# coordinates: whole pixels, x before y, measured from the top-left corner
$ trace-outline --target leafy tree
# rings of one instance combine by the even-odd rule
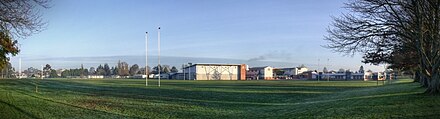
[[[418,69],[420,69],[418,66],[418,60],[417,52],[414,50],[408,47],[404,47],[402,48],[396,50],[398,51],[393,52],[392,56],[392,60],[390,60],[390,65],[388,68],[394,69],[395,71],[402,72],[409,72],[413,75],[414,79],[414,82],[419,82],[421,83],[423,87],[427,87],[428,85],[426,81],[425,80],[421,80],[420,73],[422,72]]]
[[[325,67],[324,66],[323,71],[324,73],[328,73],[329,72],[327,68]]]
[[[28,69],[23,72],[29,77],[34,77],[31,75],[35,75],[34,74],[39,72],[39,70],[35,68],[31,67],[28,68]]]
[[[83,64],[81,64],[80,73],[80,78],[84,78],[85,74],[84,73],[84,69]],[[88,72],[87,71],[87,73],[88,73]]]
[[[49,74],[49,78],[58,78],[59,77],[56,71],[57,70],[51,69]]]
[[[69,76],[71,76],[70,70],[65,70],[61,73],[61,77],[65,78]]]
[[[89,72],[90,75],[95,75],[96,73],[96,71],[94,67],[90,67]]]
[[[118,67],[115,66],[113,69],[113,75],[119,75],[119,71]]]
[[[82,69],[82,73],[84,76],[88,76],[89,74],[89,73],[88,69]]]
[[[163,73],[170,73],[171,71],[170,70],[170,66],[169,65],[165,65],[161,66],[163,65],[159,65],[155,67],[153,67],[153,69],[152,73],[157,74],[160,68],[160,72]]]
[[[341,67],[338,71],[338,73],[344,73],[346,70],[342,68]]]
[[[18,54],[19,50],[17,38],[24,38],[29,36],[42,30],[45,24],[42,20],[39,12],[41,8],[48,8],[48,0],[0,0],[0,12],[1,10],[0,19],[0,69],[6,67],[9,60],[9,55],[14,56]]]
[[[115,75],[115,67],[111,67],[110,70],[110,75]]]
[[[138,74],[145,74],[145,67],[141,68],[140,67]],[[148,65],[147,68],[148,74],[150,74],[151,69]]]
[[[105,73],[104,72],[104,76],[110,76],[111,75],[111,71],[109,65],[106,63],[105,63],[103,68]]]
[[[154,74],[158,74],[160,69],[161,72],[163,72],[163,67],[161,65],[157,65],[159,66],[153,67],[153,69],[152,73]]]
[[[364,73],[365,71],[364,72],[364,67],[362,66],[361,65],[358,72],[360,73]]]
[[[96,70],[96,74],[99,75],[105,75],[105,71],[103,66],[101,65],[99,65]]]
[[[129,74],[132,76],[138,73],[139,71],[139,66],[136,64],[135,64],[131,66],[129,70]]]
[[[80,69],[72,69],[64,70],[61,74],[62,77],[75,76],[81,76],[88,75],[88,71],[87,69],[83,69],[79,68]]]
[[[43,66],[43,75],[47,76],[48,75],[49,75],[51,68],[52,70],[51,65],[47,64],[46,64],[44,68]]]
[[[141,67],[143,68],[140,68],[138,72],[135,74],[145,74],[145,68]]]
[[[173,73],[177,73],[178,71],[178,69],[174,66],[173,66],[170,71]]]
[[[44,70],[50,70],[51,69],[51,65],[48,64],[47,63],[43,69]]]
[[[170,70],[170,66],[169,65],[165,65],[164,64],[163,69],[161,73],[170,73],[171,71]]]

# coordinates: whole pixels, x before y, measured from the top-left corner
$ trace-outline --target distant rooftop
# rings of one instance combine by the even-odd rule
[[[229,64],[215,63],[197,63],[193,64],[189,66],[186,67],[190,67],[198,65],[211,66],[240,66],[243,64]]]
[[[265,66],[261,67],[252,67],[248,69],[262,69],[267,67],[271,67],[269,66]]]

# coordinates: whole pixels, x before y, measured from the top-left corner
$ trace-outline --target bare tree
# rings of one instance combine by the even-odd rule
[[[440,1],[436,0],[354,0],[346,4],[346,8],[350,9],[353,14],[345,14],[338,18],[334,18],[333,29],[328,30],[329,35],[324,38],[330,43],[326,47],[331,49],[337,52],[341,52],[345,54],[352,54],[359,52],[364,53],[364,63],[380,64],[381,63],[394,63],[398,62],[396,56],[403,57],[410,57],[411,53],[403,53],[400,51],[415,51],[416,55],[412,61],[419,61],[418,66],[422,80],[426,80],[428,85],[425,93],[434,94],[440,93],[440,36]]]
[[[130,75],[129,72],[129,67],[128,63],[119,61],[118,64],[117,68],[118,70],[118,75],[121,76],[129,76]]]
[[[45,22],[41,20],[41,15],[39,12],[41,8],[46,9],[44,8],[49,8],[49,0],[0,0],[0,60],[0,68],[6,67],[4,66],[9,60],[8,54],[14,56],[19,52],[18,43],[17,39],[24,38],[33,34],[41,31],[45,25]]]

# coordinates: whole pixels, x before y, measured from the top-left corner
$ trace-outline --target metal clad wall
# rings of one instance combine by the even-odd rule
[[[199,80],[238,80],[239,78],[239,70],[240,70],[238,65],[197,65],[196,68],[196,79]]]

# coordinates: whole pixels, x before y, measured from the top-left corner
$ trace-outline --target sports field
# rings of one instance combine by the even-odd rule
[[[16,80],[0,80],[0,118],[7,118],[125,118],[440,118],[440,96],[426,96],[421,94],[424,89],[407,79],[401,79],[385,86],[376,86],[376,82],[352,81],[270,81],[194,81],[162,80],[162,86],[158,88],[156,80],[150,80],[150,87],[145,87],[145,80],[125,79],[102,79],[98,80],[80,79],[26,79]],[[38,94],[34,91],[38,84]]]

